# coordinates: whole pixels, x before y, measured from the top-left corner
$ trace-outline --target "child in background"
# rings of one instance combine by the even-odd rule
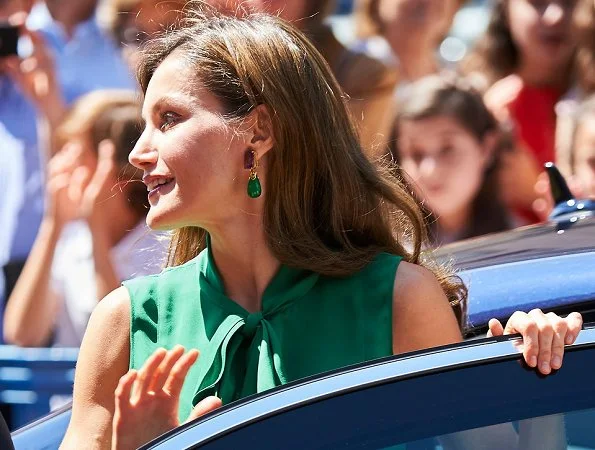
[[[56,134],[63,142],[63,148],[48,163],[47,188],[47,208],[32,251],[9,299],[4,316],[4,337],[7,342],[23,346],[79,346],[91,313],[97,303],[108,292],[119,286],[121,281],[137,275],[158,272],[164,252],[160,252],[156,237],[147,230],[144,220],[148,209],[145,189],[136,170],[127,162],[128,155],[140,135],[141,125],[139,105],[133,92],[123,91],[96,91],[78,100]]]
[[[431,224],[430,235],[434,245],[446,244],[457,240],[505,230],[511,227],[511,221],[500,198],[497,173],[502,139],[497,121],[485,105],[480,94],[473,89],[462,79],[449,79],[432,74],[412,84],[409,94],[398,106],[399,113],[394,128],[395,138],[391,142],[393,156],[408,177],[412,186],[434,219]]]

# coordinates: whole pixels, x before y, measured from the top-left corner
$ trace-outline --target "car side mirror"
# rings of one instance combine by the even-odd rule
[[[571,192],[565,179],[553,162],[549,162],[545,164],[545,169],[548,175],[550,183],[551,195],[554,203],[554,207],[548,218],[551,220],[559,220],[560,216],[570,215],[583,212],[591,215],[595,209],[595,202],[587,199],[576,199]]]

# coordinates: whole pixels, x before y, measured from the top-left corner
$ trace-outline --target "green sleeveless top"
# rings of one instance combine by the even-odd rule
[[[384,253],[380,254],[361,271],[350,277],[332,278],[282,265],[262,296],[262,312],[249,313],[225,295],[223,285],[209,250],[205,249],[194,259],[183,265],[167,269],[157,275],[142,277],[123,282],[131,298],[130,368],[139,369],[158,347],[169,349],[179,343],[187,349],[196,348],[201,352],[199,358],[188,374],[181,395],[179,418],[185,420],[194,405],[207,396],[216,395],[226,403],[297,379],[392,354],[392,304],[394,280],[400,257]]]

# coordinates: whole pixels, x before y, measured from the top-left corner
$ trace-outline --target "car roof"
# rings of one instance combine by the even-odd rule
[[[537,225],[523,227],[504,232],[492,234],[444,246],[436,251],[436,257],[440,260],[452,259],[456,267],[460,270],[468,270],[482,267],[574,253],[589,252],[595,251],[595,216],[590,212],[586,212],[582,215],[575,215],[567,220],[555,220]]]
[[[146,445],[141,449],[151,449],[158,445],[160,449],[169,449],[188,448],[195,444],[197,436],[201,436],[201,444],[245,425],[284,411],[356,390],[418,376],[464,367],[484,361],[510,360],[522,357],[514,343],[518,336],[505,336],[503,337],[471,341],[380,359],[297,381],[228,405],[195,421],[182,426]],[[588,328],[581,332],[572,348],[592,348],[595,344],[595,328]],[[183,432],[197,426],[196,432],[190,433]]]
[[[537,308],[562,314],[575,310],[587,314],[595,314],[595,218],[592,213],[587,212],[538,225],[526,227],[469,240],[446,246],[436,252],[439,261],[451,261],[469,290],[467,327],[471,335],[485,331],[490,318],[506,319],[516,310],[528,311]]]

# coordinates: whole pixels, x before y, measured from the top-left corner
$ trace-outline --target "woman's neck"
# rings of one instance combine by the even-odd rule
[[[389,44],[394,54],[398,58],[399,64],[399,70],[404,81],[414,81],[425,76],[436,73],[439,69],[439,64],[436,57],[436,44],[428,40],[421,42],[414,42],[409,39],[402,39],[402,36],[395,36],[391,39],[389,35],[388,40]]]
[[[570,63],[565,65],[569,68],[567,69],[562,69],[559,67],[546,67],[541,63],[537,61],[530,62],[528,61],[520,64],[516,73],[527,85],[538,87],[547,87],[558,88],[563,91],[569,88],[572,76],[572,71],[570,67]]]
[[[469,226],[471,219],[471,207],[465,207],[453,214],[440,216],[437,222],[438,240],[445,244],[459,239],[465,232]]]
[[[253,312],[261,310],[262,306],[262,295],[279,268],[281,263],[272,254],[266,242],[261,215],[239,214],[234,223],[227,223],[221,227],[215,227],[209,230],[211,241],[211,251],[218,271],[222,279],[226,295],[248,311]]]

